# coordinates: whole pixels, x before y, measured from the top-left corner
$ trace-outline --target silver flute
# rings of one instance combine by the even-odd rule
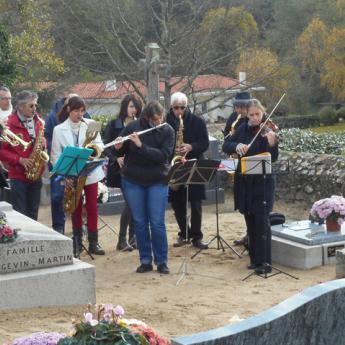
[[[136,132],[131,133],[131,134],[124,137],[118,138],[112,141],[107,144],[104,145],[104,149],[105,149],[116,144],[119,144],[124,142],[130,139],[130,135]],[[163,123],[161,124],[156,126],[148,129],[137,132],[135,133],[139,136],[141,135],[157,129],[163,126],[167,125],[167,123]]]

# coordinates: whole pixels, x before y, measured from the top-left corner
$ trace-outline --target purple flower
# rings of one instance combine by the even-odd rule
[[[117,317],[121,317],[124,313],[124,309],[119,305],[117,305],[114,310],[114,312]]]
[[[329,219],[336,220],[340,223],[344,222],[345,214],[345,199],[341,196],[332,196],[329,198],[327,198],[316,201],[313,205],[310,212],[311,216],[322,219]]]
[[[93,316],[92,313],[87,312],[89,313],[84,313],[85,322],[90,324],[92,326],[96,326],[98,323],[98,321],[94,319],[93,320]]]
[[[59,333],[53,332],[54,333],[37,332],[25,337],[19,338],[15,340],[10,344],[13,345],[57,345],[58,341],[61,339],[67,337],[64,335]]]

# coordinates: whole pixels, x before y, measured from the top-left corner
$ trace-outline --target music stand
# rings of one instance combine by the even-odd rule
[[[205,185],[209,183],[212,179],[219,165],[220,161],[216,160],[199,160],[194,159],[176,163],[170,170],[167,179],[170,185],[179,186],[186,186],[186,227],[185,250],[185,255],[181,264],[178,274],[182,273],[181,276],[175,285],[179,285],[179,284],[185,276],[189,274],[187,268],[187,247],[186,245],[188,241],[188,230],[189,220],[188,213],[189,191],[189,185]]]
[[[219,229],[219,220],[218,197],[219,186],[218,175],[218,171],[234,171],[236,170],[237,162],[234,160],[222,160],[219,165],[215,174],[216,184],[215,192],[216,210],[216,233],[212,239],[207,243],[208,247],[213,241],[217,240],[217,250],[218,250],[222,249],[224,253],[225,251],[225,246],[227,247],[240,258],[242,258],[241,254],[240,254],[230,245],[228,243],[220,234]],[[199,249],[196,253],[191,256],[191,260],[192,259],[198,255],[203,249]]]
[[[64,148],[64,149],[57,162],[54,166],[51,172],[50,177],[52,178],[56,176],[60,179],[65,178],[71,178],[76,180],[80,177],[89,175],[93,170],[99,166],[104,163],[103,160],[95,161],[88,161],[88,159],[94,151],[92,149],[77,147],[68,146]],[[94,258],[84,245],[82,242],[82,247],[92,260],[94,260]],[[73,248],[78,248],[75,236],[73,236]],[[81,254],[77,251],[75,251],[75,257],[79,258]]]
[[[242,175],[262,175],[263,191],[263,203],[262,201],[264,215],[266,212],[267,207],[266,194],[266,176],[272,173],[271,157],[270,153],[266,152],[253,156],[249,156],[241,158],[241,171]],[[257,273],[255,270],[244,278],[242,281],[244,281],[253,275],[256,275],[266,279],[279,274],[284,274],[294,279],[298,280],[298,278],[273,266],[267,262],[267,239],[268,241],[267,227],[263,223],[263,233],[262,237],[264,240],[264,264],[263,262],[264,273]],[[271,272],[273,268],[276,272],[268,275],[268,268]]]

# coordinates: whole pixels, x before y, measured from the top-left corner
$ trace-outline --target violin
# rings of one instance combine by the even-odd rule
[[[279,128],[272,120],[268,119],[267,122],[264,118],[261,124],[251,128],[253,134],[256,135],[260,132],[261,136],[265,136],[267,133],[273,131],[274,133],[278,133],[279,132]]]

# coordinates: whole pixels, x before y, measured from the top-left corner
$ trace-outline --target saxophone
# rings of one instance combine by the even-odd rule
[[[175,154],[172,160],[172,165],[176,164],[178,162],[182,161],[182,160],[184,157],[179,154],[179,150],[180,148],[183,144],[183,136],[184,126],[182,116],[181,114],[179,117],[179,126],[178,130],[176,134],[175,149]]]
[[[69,186],[65,185],[64,191],[64,195],[63,206],[65,212],[72,214],[75,210],[79,202],[84,186],[86,182],[87,176],[80,176],[82,177],[73,178],[73,185]],[[94,150],[95,154],[88,159],[91,160],[100,157],[101,152],[100,148],[96,145],[91,143],[97,136],[100,130],[100,124],[94,121],[89,123],[84,142],[81,146],[85,148],[90,148]],[[87,123],[83,119],[82,122]],[[99,129],[99,130],[94,130],[96,125],[96,129]]]
[[[43,150],[45,149],[44,144],[44,121],[38,117],[37,118],[42,124],[40,128],[34,144],[33,150],[29,157],[33,162],[32,166],[29,170],[25,171],[25,175],[28,180],[35,181],[41,176],[43,170],[45,165],[49,160],[48,154]]]
[[[183,144],[183,136],[184,126],[182,116],[181,114],[179,117],[179,127],[177,132],[176,133],[175,149],[174,156],[171,162],[171,164],[172,166],[179,162],[183,161],[184,157],[179,154],[179,150],[180,148]],[[171,184],[170,187],[173,191],[177,191],[179,188],[179,186],[177,185]]]

